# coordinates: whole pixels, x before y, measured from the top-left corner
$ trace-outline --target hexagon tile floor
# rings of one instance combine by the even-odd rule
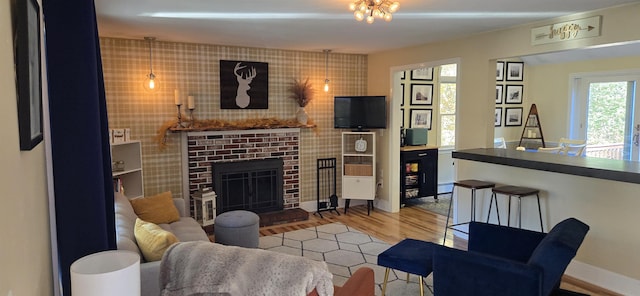
[[[360,267],[365,266],[370,267],[375,271],[376,295],[381,295],[381,289],[384,276],[385,268],[377,265],[377,255],[391,246],[387,243],[340,223],[334,223],[270,236],[260,237],[260,248],[282,253],[301,256],[316,260],[326,261],[330,271],[334,274],[333,281],[335,285],[342,286],[352,273]],[[410,275],[410,282],[406,283],[406,273],[400,271],[392,270],[389,276],[386,295],[394,296],[409,295],[419,295],[418,276]],[[425,295],[432,295],[431,274],[426,280]]]

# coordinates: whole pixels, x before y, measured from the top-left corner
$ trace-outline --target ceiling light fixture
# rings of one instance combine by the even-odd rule
[[[354,12],[354,16],[356,20],[361,21],[366,18],[366,22],[370,24],[373,23],[375,18],[379,18],[383,19],[388,22],[392,20],[392,13],[396,12],[399,6],[399,2],[395,1],[395,2],[388,0],[356,0],[349,5],[350,10]]]
[[[148,41],[149,45],[149,60],[150,72],[145,80],[144,85],[145,89],[149,91],[154,91],[158,86],[158,81],[154,73],[153,74],[152,61],[152,43],[157,39],[154,37],[144,37],[144,39]]]
[[[328,49],[324,49],[323,51],[325,54],[325,78],[324,91],[327,92],[329,91],[329,84],[330,80],[328,78],[328,65],[329,53],[332,51]]]

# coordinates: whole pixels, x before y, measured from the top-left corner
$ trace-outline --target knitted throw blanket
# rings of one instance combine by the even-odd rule
[[[305,296],[315,288],[319,295],[333,295],[332,275],[329,271],[325,262],[311,260],[306,258],[257,249],[244,248],[199,241],[177,243],[168,248],[162,258],[160,270],[161,296],[216,295],[228,295],[232,296],[261,295]]]

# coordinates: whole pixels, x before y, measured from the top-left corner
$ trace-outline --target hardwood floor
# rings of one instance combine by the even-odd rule
[[[404,207],[397,213],[391,213],[380,211],[372,211],[369,217],[365,206],[350,207],[345,216],[340,208],[340,216],[334,213],[324,212],[322,219],[318,215],[310,214],[310,220],[285,224],[269,226],[260,228],[260,235],[264,236],[286,232],[335,222],[339,222],[369,234],[389,243],[394,244],[406,238],[411,238],[440,243],[444,234],[444,228],[446,221],[446,216],[436,214],[417,207]],[[561,285],[562,289],[600,296],[621,295],[573,278],[565,276]],[[455,248],[466,249],[467,245],[466,240],[455,238],[450,230],[447,234],[446,245]]]

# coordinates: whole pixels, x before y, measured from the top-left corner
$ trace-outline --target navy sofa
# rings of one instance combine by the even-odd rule
[[[576,253],[590,227],[573,217],[559,223],[547,234],[538,232],[478,222],[471,222],[469,229],[468,251],[459,250],[437,245],[433,249],[433,275],[434,295],[438,296],[461,295],[488,296],[511,295],[525,296],[530,295],[551,295],[557,291],[564,271]]]

